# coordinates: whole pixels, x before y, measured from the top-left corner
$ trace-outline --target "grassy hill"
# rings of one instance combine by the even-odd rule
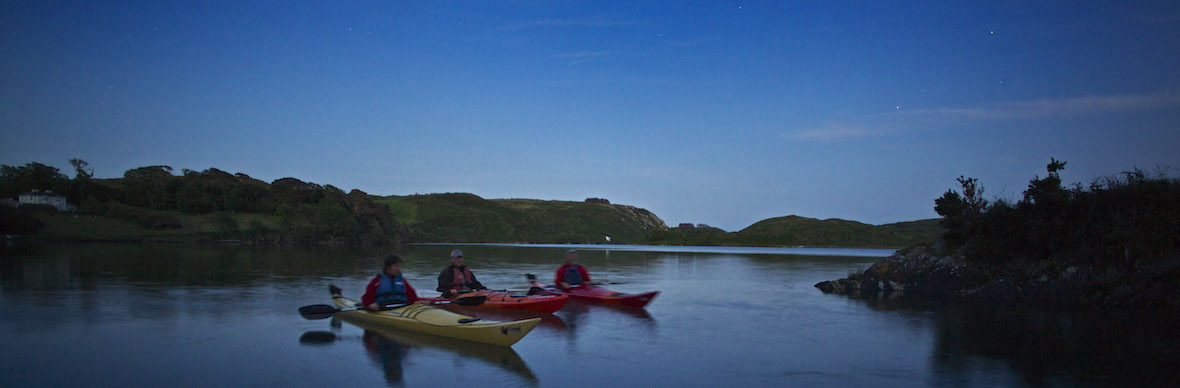
[[[630,206],[598,203],[523,199],[485,199],[469,193],[448,193],[421,195],[379,197],[374,202],[388,206],[395,219],[410,228],[412,242],[468,242],[473,243],[494,242],[561,243],[607,243],[606,236],[610,236],[612,243],[635,243],[652,230],[662,230],[668,228],[662,220],[647,210]]]
[[[396,220],[409,227],[412,242],[458,242],[587,243],[607,243],[604,236],[611,236],[611,243],[688,245],[774,246],[859,247],[903,247],[935,240],[944,231],[936,219],[914,221],[875,226],[853,221],[834,219],[821,220],[796,216],[772,218],[758,222],[738,232],[727,233],[717,228],[693,229],[670,228],[657,216],[646,210],[624,205],[563,201],[549,201],[526,199],[485,199],[467,192],[441,194],[379,197],[374,202],[388,206]]]
[[[868,247],[899,248],[932,241],[940,236],[944,230],[937,219],[922,220],[889,224],[876,226],[853,221],[834,219],[821,220],[793,215],[762,220],[740,231],[728,233],[716,228],[687,225],[663,231],[654,231],[649,233],[643,243],[652,244],[717,246],[791,246],[826,247]]]
[[[818,246],[867,247],[902,247],[935,240],[943,231],[938,219],[934,219],[888,224],[878,226],[852,221],[837,219],[820,220],[792,215],[762,220],[734,234],[733,239],[746,245]]]

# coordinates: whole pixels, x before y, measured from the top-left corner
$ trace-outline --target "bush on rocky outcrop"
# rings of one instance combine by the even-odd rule
[[[1062,187],[1059,173],[1067,163],[1050,159],[1047,178],[1033,178],[1019,203],[998,200],[990,204],[981,197],[983,190],[975,179],[959,177],[962,193],[950,190],[934,202],[947,231],[937,242],[905,249],[848,278],[816,284],[824,292],[864,296],[902,292],[916,295],[1072,305],[1115,306],[1180,311],[1180,181],[1159,175],[1151,177],[1139,170],[1124,173],[1121,177],[1101,178],[1085,189],[1079,184],[1068,190]]]

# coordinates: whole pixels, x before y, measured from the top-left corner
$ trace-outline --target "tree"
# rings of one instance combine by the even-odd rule
[[[23,193],[29,192],[35,189],[65,193],[69,186],[69,178],[60,172],[57,168],[34,162],[23,166],[17,167],[5,165],[0,165],[0,195],[7,198],[14,198]]]
[[[69,159],[69,162],[75,169],[75,179],[70,183],[67,197],[71,203],[82,204],[96,191],[94,183],[92,182],[93,174],[93,169],[89,168],[89,164],[85,161],[77,158]]]
[[[157,165],[137,168],[129,170],[124,173],[124,178],[128,191],[126,200],[129,205],[144,206],[154,209],[168,209],[173,207],[174,198],[171,191],[175,176],[171,174],[172,168],[168,166]]]
[[[74,167],[75,171],[75,180],[90,180],[93,176],[93,169],[88,168],[89,164],[85,161],[77,158],[69,159],[69,163]]]
[[[318,203],[324,194],[323,189],[320,185],[308,182],[304,182],[295,178],[287,177],[276,180],[271,183],[271,192],[276,199],[277,203],[292,205]]]
[[[957,180],[961,186],[962,194],[949,189],[942,197],[935,200],[935,211],[944,218],[940,223],[948,230],[942,238],[953,246],[960,246],[967,242],[977,229],[982,213],[987,209],[988,201],[982,198],[983,188],[979,186],[977,179],[960,176]]]
[[[1031,246],[1036,247],[1038,251],[1035,256],[1041,258],[1045,258],[1058,252],[1065,247],[1067,236],[1063,231],[1068,229],[1067,214],[1071,203],[1070,193],[1063,188],[1059,172],[1064,169],[1066,162],[1052,158],[1047,166],[1048,176],[1042,179],[1038,176],[1031,180],[1022,200],[1017,206],[1026,213],[1029,220],[1028,231]]]

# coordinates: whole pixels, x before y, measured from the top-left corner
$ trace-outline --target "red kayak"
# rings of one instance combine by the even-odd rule
[[[538,283],[534,281],[530,281],[530,286],[534,287],[538,287],[544,290],[544,294],[568,296],[574,299],[585,302],[600,304],[628,306],[629,307],[641,308],[645,306],[659,294],[659,291],[653,291],[637,294],[626,294],[591,285],[585,285],[573,287],[564,290],[551,286]]]
[[[570,297],[565,295],[551,294],[528,295],[516,294],[501,290],[479,290],[458,294],[458,298],[477,296],[486,296],[487,300],[478,305],[468,307],[503,310],[523,311],[547,314],[551,314],[565,305]],[[443,297],[421,298],[422,299],[437,302],[445,302],[450,300]]]

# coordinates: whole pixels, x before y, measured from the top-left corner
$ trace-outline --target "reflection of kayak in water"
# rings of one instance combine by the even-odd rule
[[[541,319],[536,318],[504,322],[493,321],[462,315],[435,307],[419,304],[410,304],[375,312],[357,308],[357,302],[334,293],[332,299],[338,309],[333,315],[356,325],[366,324],[384,328],[405,330],[446,337],[506,346],[510,346],[520,340],[534,328]]]
[[[414,349],[439,349],[454,352],[462,356],[496,366],[516,374],[529,381],[535,382],[537,378],[523,360],[512,348],[478,343],[391,329],[365,323],[355,324],[365,330],[361,339],[372,360],[383,370],[387,380],[392,382],[399,381],[402,373],[402,364],[405,358],[421,352]],[[323,345],[356,338],[342,337],[328,331],[309,331],[300,336],[300,343],[308,345]]]
[[[366,341],[366,348],[369,342],[379,344],[392,342],[404,349],[427,348],[443,349],[455,352],[469,358],[479,360],[499,367],[517,374],[530,381],[536,381],[536,377],[518,353],[510,347],[502,346],[496,346],[414,333],[363,323],[353,323],[366,330],[366,336],[370,339]],[[372,334],[377,334],[381,338],[373,338]]]
[[[602,304],[576,300],[568,305],[571,306],[565,309],[567,310],[581,312],[585,312],[591,309],[596,309],[616,313],[638,319],[641,321],[652,321],[653,317],[645,308],[622,305]]]
[[[483,309],[504,310],[544,313],[552,313],[563,307],[569,298],[563,295],[535,295],[517,294],[502,290],[478,290],[459,294],[457,297],[486,297],[485,301],[472,307]],[[434,301],[448,301],[449,299],[440,297],[422,299]]]

